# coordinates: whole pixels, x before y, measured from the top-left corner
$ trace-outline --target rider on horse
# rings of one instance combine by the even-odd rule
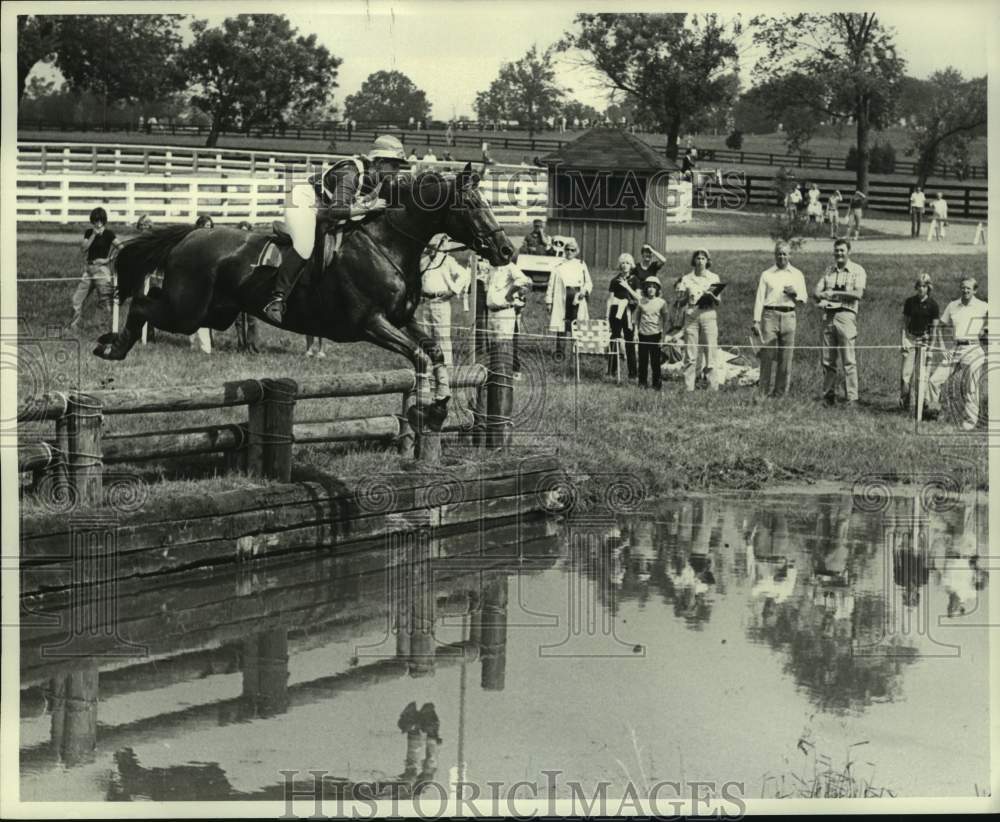
[[[270,300],[263,310],[268,318],[279,325],[283,321],[288,296],[313,253],[317,221],[327,225],[387,208],[385,200],[377,197],[372,198],[382,180],[399,172],[406,164],[404,148],[399,139],[390,135],[377,137],[369,154],[339,160],[306,183],[293,186],[285,213],[286,223],[292,239],[292,247],[285,250]]]

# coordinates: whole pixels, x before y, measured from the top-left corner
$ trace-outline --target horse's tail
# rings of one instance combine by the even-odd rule
[[[115,267],[118,289],[123,299],[137,293],[141,288],[145,276],[157,270],[165,271],[167,258],[171,251],[189,234],[195,230],[195,226],[188,224],[180,224],[156,227],[141,235],[125,242],[115,258]]]

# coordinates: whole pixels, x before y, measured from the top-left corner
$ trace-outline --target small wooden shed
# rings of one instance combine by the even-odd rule
[[[579,244],[582,259],[594,268],[613,268],[622,252],[632,253],[637,259],[642,245],[647,242],[662,253],[666,243],[668,210],[677,206],[677,187],[673,184],[679,171],[677,164],[659,154],[641,139],[623,130],[602,127],[591,129],[575,140],[543,158],[548,170],[548,216],[547,233],[573,236]]]

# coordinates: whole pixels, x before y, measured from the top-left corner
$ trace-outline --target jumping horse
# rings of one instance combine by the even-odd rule
[[[434,400],[420,412],[424,420],[436,428],[445,420],[450,392],[448,373],[439,346],[413,319],[421,296],[421,252],[435,234],[444,233],[498,266],[510,262],[514,249],[478,189],[479,179],[469,164],[456,176],[432,172],[384,180],[379,190],[390,206],[346,231],[333,260],[324,260],[323,243],[319,243],[306,274],[290,295],[281,329],[342,342],[367,341],[408,358],[423,386],[430,371],[434,378]],[[225,331],[243,311],[270,323],[262,310],[270,292],[274,267],[257,265],[269,236],[227,228],[196,230],[190,225],[167,225],[125,242],[114,261],[120,297],[132,299],[122,331],[100,337],[94,355],[109,360],[122,360],[138,340],[144,323],[168,332],[190,334],[202,326]],[[158,270],[163,273],[163,285],[143,295],[144,276]]]

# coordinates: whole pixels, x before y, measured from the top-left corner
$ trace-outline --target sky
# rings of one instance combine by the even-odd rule
[[[122,5],[122,9],[192,13],[216,25],[235,12],[284,12],[302,34],[316,33],[318,40],[342,59],[334,101],[342,111],[344,98],[357,90],[370,73],[384,69],[400,70],[428,94],[436,120],[472,114],[476,93],[487,88],[503,63],[521,58],[533,44],[544,48],[560,39],[572,26],[575,12],[608,10],[613,4],[559,0],[412,0],[334,0],[325,3],[289,1],[277,5],[273,3],[165,2]],[[899,48],[911,75],[922,77],[951,64],[970,77],[987,73],[989,37],[999,33],[998,12],[980,0],[955,0],[949,3],[922,0],[869,2],[865,5],[879,13],[886,24],[896,28]],[[560,59],[558,77],[560,84],[571,92],[570,97],[604,110],[608,95],[598,76],[568,59]],[[763,2],[748,6],[737,3],[715,2],[705,7],[690,3],[677,5],[662,1],[614,4],[614,11],[717,11],[725,15],[775,13],[789,9]],[[841,10],[830,0],[812,9],[819,11]],[[752,59],[743,60],[744,83],[748,82]],[[101,4],[102,8],[118,10],[116,3]],[[798,9],[811,5],[800,1]]]

